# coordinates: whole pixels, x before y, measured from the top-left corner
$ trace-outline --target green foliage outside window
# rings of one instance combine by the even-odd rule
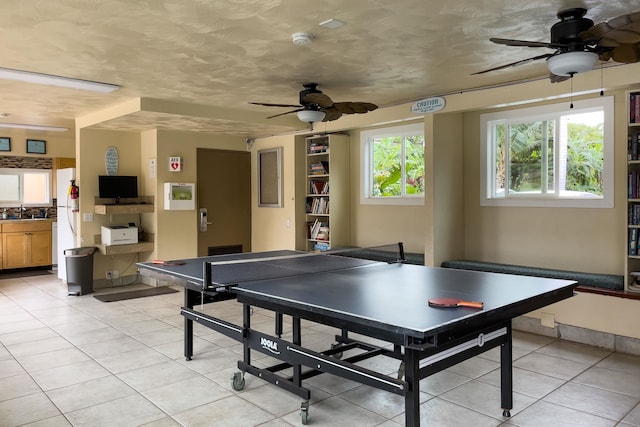
[[[509,130],[509,149],[510,174],[508,182],[510,192],[541,192],[546,181],[546,192],[552,193],[554,189],[554,173],[557,166],[554,161],[554,150],[555,120],[513,124],[509,125],[497,124],[495,128],[496,156],[495,163],[496,189],[504,190],[507,183],[505,157],[505,133]],[[564,188],[570,191],[590,193],[599,196],[603,195],[602,173],[604,160],[603,123],[591,125],[580,123],[567,123],[566,172]]]
[[[397,197],[407,195],[424,195],[424,137],[420,135],[403,137],[388,137],[377,139],[373,142],[373,197]]]

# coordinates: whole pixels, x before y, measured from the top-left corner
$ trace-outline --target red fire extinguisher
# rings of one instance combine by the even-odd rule
[[[79,210],[79,187],[76,185],[75,180],[71,180],[71,182],[70,186],[68,190],[68,195],[70,200],[70,204],[72,209],[72,212],[78,212]]]

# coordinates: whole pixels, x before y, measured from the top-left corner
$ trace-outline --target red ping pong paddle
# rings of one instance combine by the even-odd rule
[[[186,263],[183,261],[167,261],[155,259],[155,260],[152,261],[153,264],[158,264],[166,266],[182,265]]]
[[[428,305],[432,307],[440,307],[447,308],[458,307],[462,307],[475,308],[482,309],[484,305],[483,302],[471,301],[466,301],[456,298],[445,298],[432,298],[428,300]]]

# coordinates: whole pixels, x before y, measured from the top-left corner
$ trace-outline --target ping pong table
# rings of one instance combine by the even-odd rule
[[[167,264],[139,263],[139,267],[146,272],[181,280],[185,288],[183,308],[185,357],[189,360],[193,357],[193,321],[243,343],[243,359],[238,361],[239,371],[231,378],[234,390],[243,390],[246,372],[303,398],[300,414],[303,425],[308,421],[310,392],[303,384],[303,380],[325,372],[403,396],[405,405],[405,426],[420,426],[419,395],[419,380],[493,348],[500,346],[502,416],[509,417],[512,406],[512,318],[573,296],[576,283],[572,281],[410,265],[400,261],[391,263],[346,256],[341,253],[316,254],[283,250],[257,253],[244,253],[195,258]],[[341,331],[326,351],[314,351],[303,346],[301,319],[337,328]],[[242,325],[234,324],[196,309],[198,305],[232,297],[242,304]],[[276,325],[274,335],[251,328],[251,307],[259,307],[276,313]],[[397,377],[364,368],[356,363],[378,355],[397,359],[399,366]],[[433,297],[450,297],[483,302],[483,308],[431,308],[426,302]],[[251,351],[257,351],[277,359],[281,363],[264,368],[252,364]],[[291,340],[282,339],[282,315],[291,316]],[[377,340],[354,339],[350,333],[373,338]],[[383,341],[386,345],[372,345],[372,341]]]

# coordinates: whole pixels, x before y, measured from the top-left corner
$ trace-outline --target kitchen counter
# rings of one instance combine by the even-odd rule
[[[57,220],[54,218],[42,218],[36,217],[36,218],[8,219],[0,219],[0,224],[17,223],[22,223],[41,222],[47,221],[51,222],[55,222]]]

